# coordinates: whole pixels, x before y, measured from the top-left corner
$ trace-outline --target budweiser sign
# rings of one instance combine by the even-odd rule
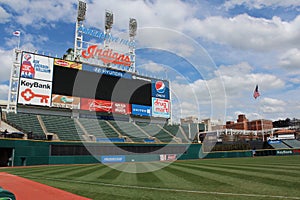
[[[82,51],[82,57],[86,59],[94,58],[104,61],[102,62],[106,64],[110,63],[119,65],[130,66],[131,64],[130,58],[128,55],[122,54],[115,52],[111,49],[105,49],[100,48],[96,45],[91,45],[93,46],[90,46],[86,49]]]

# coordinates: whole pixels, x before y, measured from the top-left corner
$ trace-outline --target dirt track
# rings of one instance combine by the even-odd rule
[[[3,172],[0,172],[0,187],[11,192],[15,195],[17,200],[55,200],[89,200],[88,198],[82,197],[62,190],[49,186],[23,178],[18,176]]]

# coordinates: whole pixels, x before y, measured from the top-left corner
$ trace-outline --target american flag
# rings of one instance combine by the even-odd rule
[[[20,31],[14,31],[13,34],[15,36],[20,36]]]
[[[255,99],[260,96],[260,94],[258,90],[258,85],[256,85],[256,87],[254,91],[253,96]]]

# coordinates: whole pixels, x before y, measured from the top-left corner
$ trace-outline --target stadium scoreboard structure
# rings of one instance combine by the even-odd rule
[[[167,80],[155,79],[123,71],[71,61],[64,60],[28,52],[22,52],[21,65],[19,75],[19,86],[17,98],[17,104],[28,107],[33,106],[37,107],[73,109],[96,112],[115,113],[125,115],[129,115],[152,117],[170,118],[170,98],[169,83]]]
[[[102,32],[96,29],[88,28],[84,25],[86,10],[86,3],[79,0],[78,9],[78,16],[76,22],[74,53],[68,59],[61,59],[16,49],[15,54],[16,59],[13,64],[11,76],[7,110],[17,112],[33,112],[33,109],[53,111],[60,113],[71,111],[81,113],[92,116],[94,111],[98,115],[105,113],[109,115],[114,114],[167,119],[171,118],[171,98],[168,80],[153,78],[140,75],[135,71],[135,39],[137,28],[137,21],[131,17],[129,21],[129,39],[121,38],[116,36],[111,33],[113,22],[113,13],[109,11],[105,11],[105,27]]]

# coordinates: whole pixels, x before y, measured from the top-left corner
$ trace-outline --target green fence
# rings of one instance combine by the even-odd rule
[[[17,166],[21,166],[57,164],[80,164],[99,163],[101,160],[101,156],[110,156],[119,155],[124,157],[124,162],[141,162],[158,161],[164,158],[170,157],[171,159],[175,156],[177,160],[183,160],[205,158],[222,158],[245,157],[252,157],[252,151],[233,151],[211,152],[202,152],[202,144],[147,144],[119,143],[115,144],[109,143],[98,143],[66,142],[42,141],[26,140],[4,139],[0,139],[0,151],[5,148],[5,154],[9,150],[13,159],[9,165]],[[255,156],[271,156],[300,155],[300,149],[272,149],[268,150],[257,150]],[[7,159],[7,156],[1,156],[0,154],[0,159]],[[89,146],[88,150],[85,146]]]

